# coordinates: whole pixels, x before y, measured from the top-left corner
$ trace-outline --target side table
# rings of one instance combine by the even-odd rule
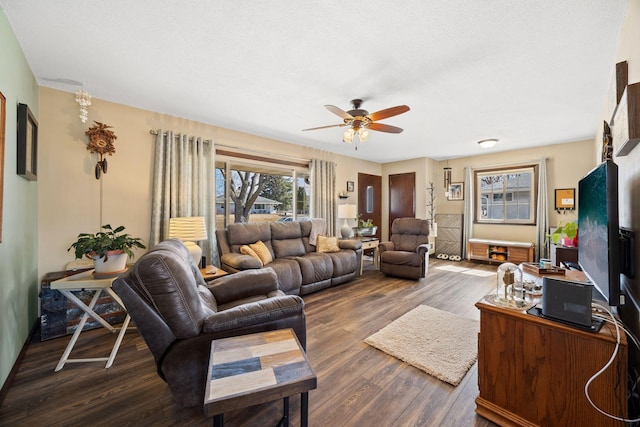
[[[105,369],[111,367],[127,329],[130,321],[130,317],[127,313],[121,328],[115,328],[93,310],[103,291],[108,294],[126,311],[123,302],[115,292],[111,288],[113,281],[118,277],[102,278],[94,278],[93,273],[94,270],[89,270],[84,272],[70,276],[51,282],[51,289],[55,289],[59,291],[68,299],[80,308],[84,313],[79,323],[55,369],[56,372],[63,368],[66,363],[76,363],[87,362],[106,361]],[[101,325],[112,333],[118,332],[118,336],[109,356],[109,357],[74,359],[68,358],[79,337],[89,317],[93,318]],[[94,291],[94,294],[88,306],[73,293],[75,291]]]
[[[289,396],[301,393],[301,426],[306,427],[308,423],[308,391],[317,387],[317,379],[297,338],[292,329],[277,330],[216,340],[212,341],[210,359],[204,399],[204,410],[207,417],[214,416],[214,426],[223,427],[223,413],[229,411],[284,398],[284,413],[279,425],[288,426],[289,408]]]
[[[208,265],[204,268],[200,268],[200,271],[205,281],[207,281],[215,279],[226,275],[229,274],[228,272],[212,265]]]
[[[374,269],[379,269],[379,239],[374,237],[361,237],[357,239],[359,239],[362,243],[363,256],[361,260],[360,276],[363,272],[364,260],[364,251],[366,250],[373,249],[374,253],[373,257]]]

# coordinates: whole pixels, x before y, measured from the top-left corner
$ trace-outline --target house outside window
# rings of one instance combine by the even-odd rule
[[[537,191],[537,166],[523,166],[521,167],[485,170],[479,170],[475,172],[475,190],[476,200],[475,223],[536,225]]]
[[[288,168],[277,165],[268,165],[263,162],[252,163],[246,160],[239,160],[230,158],[216,161],[216,227],[222,229],[228,224],[238,222],[257,222],[303,220],[309,218],[310,190],[308,169]]]

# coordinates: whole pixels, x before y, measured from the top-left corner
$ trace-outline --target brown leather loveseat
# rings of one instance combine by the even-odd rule
[[[216,235],[221,267],[226,271],[233,272],[270,267],[277,273],[281,289],[287,294],[302,295],[347,282],[359,276],[362,257],[361,241],[355,240],[339,240],[336,252],[318,252],[316,247],[309,243],[312,227],[312,221],[295,221],[289,222],[238,223],[230,224],[225,230],[216,230]],[[256,257],[241,253],[241,247],[254,244],[261,240],[267,248],[272,261],[265,265]]]
[[[293,328],[302,346],[306,347],[306,323],[303,300],[299,296],[286,295],[278,289],[278,280],[274,270],[267,268],[230,275],[205,283],[188,250],[180,240],[172,239],[158,244],[140,258],[133,267],[115,281],[112,287],[123,301],[139,332],[149,347],[155,359],[159,376],[166,381],[176,401],[182,406],[197,406],[203,404],[206,378],[212,340],[222,338],[285,328]]]

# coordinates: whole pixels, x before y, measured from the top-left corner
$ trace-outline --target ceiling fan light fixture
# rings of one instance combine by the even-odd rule
[[[368,139],[370,132],[365,128],[360,128],[358,131],[358,135],[361,142],[366,142]]]
[[[353,129],[354,128],[350,128],[346,130],[343,135],[343,142],[352,143],[355,132]]]
[[[497,144],[499,140],[495,138],[489,138],[491,139],[486,139],[478,141],[478,143],[482,148],[487,149],[492,148]]]

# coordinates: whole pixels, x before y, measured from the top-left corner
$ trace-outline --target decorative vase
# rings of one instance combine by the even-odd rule
[[[122,250],[117,250],[115,251],[108,251],[105,257],[91,257],[94,262],[94,275],[99,276],[107,276],[117,274],[126,271],[126,264],[128,255]]]

